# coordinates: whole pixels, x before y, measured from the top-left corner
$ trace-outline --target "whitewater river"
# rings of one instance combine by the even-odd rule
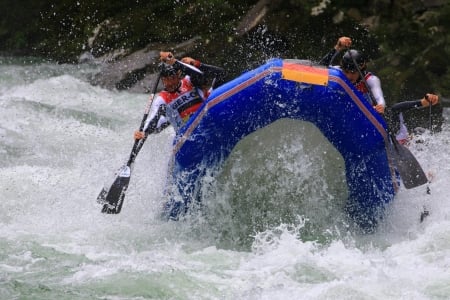
[[[426,133],[410,147],[427,172],[432,172],[431,194],[426,194],[426,186],[400,191],[378,230],[373,235],[360,235],[346,220],[342,212],[346,191],[342,160],[312,126],[301,122],[285,121],[269,127],[243,141],[233,153],[218,178],[209,178],[212,191],[205,201],[204,213],[191,216],[180,222],[163,222],[159,217],[173,130],[169,128],[159,135],[150,136],[137,159],[122,212],[118,215],[103,215],[95,200],[103,185],[127,159],[133,144],[132,133],[140,124],[148,95],[111,91],[89,85],[87,78],[99,70],[94,66],[57,65],[30,60],[0,58],[0,299],[339,299],[450,299],[450,156],[450,129],[446,123],[442,131],[432,136]],[[431,214],[421,223],[418,218],[425,205]]]

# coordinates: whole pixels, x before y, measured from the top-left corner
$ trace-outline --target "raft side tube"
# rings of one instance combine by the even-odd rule
[[[170,161],[169,176],[170,182],[176,187],[172,192],[178,192],[179,196],[169,195],[170,199],[165,208],[165,213],[172,218],[185,211],[189,203],[194,199],[200,201],[198,193],[202,179],[209,169],[219,169],[238,142],[246,136],[282,118],[288,118],[312,122],[341,154],[345,161],[347,182],[350,196],[348,210],[353,219],[363,227],[372,228],[382,214],[384,205],[393,199],[397,182],[389,163],[385,145],[387,135],[385,122],[346,78],[340,70],[315,65],[309,61],[273,59],[265,64],[236,78],[214,90],[208,99],[196,113],[180,131],[174,141],[174,151]]]

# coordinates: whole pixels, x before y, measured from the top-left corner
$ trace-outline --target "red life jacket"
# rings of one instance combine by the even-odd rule
[[[364,75],[364,80],[359,80],[355,85],[356,89],[362,93],[365,94],[369,93],[368,88],[364,82],[365,81],[366,83],[368,79],[371,75],[372,77],[372,73],[368,72]]]
[[[201,105],[203,101],[199,94],[191,82],[188,79],[184,78],[181,80],[181,84],[177,91],[173,93],[163,90],[159,94],[168,105],[179,113],[181,118],[185,121],[195,112],[196,112]]]

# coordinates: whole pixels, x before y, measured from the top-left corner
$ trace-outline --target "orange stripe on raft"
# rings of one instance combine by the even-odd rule
[[[305,83],[326,86],[328,83],[328,76],[329,74],[328,69],[321,67],[316,67],[298,64],[286,62],[283,62],[282,74],[282,78],[288,80]]]

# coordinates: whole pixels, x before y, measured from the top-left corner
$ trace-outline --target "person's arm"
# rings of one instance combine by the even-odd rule
[[[404,112],[411,109],[416,108],[422,107],[421,100],[416,100],[412,101],[408,101],[400,102],[395,104],[391,107],[392,111],[397,113]]]
[[[406,101],[397,103],[393,105],[391,109],[395,112],[404,112],[411,109],[416,108],[414,109],[419,109],[423,107],[428,107],[431,103],[431,105],[435,105],[439,102],[439,98],[436,94],[427,93],[424,98],[420,100]]]
[[[167,52],[161,51],[160,54],[160,58],[161,62],[162,62],[172,65],[174,69],[178,70],[187,75],[192,77],[193,76],[203,76],[203,72],[199,68],[201,63],[198,61],[191,59],[193,61],[180,61],[176,59],[172,52]]]
[[[200,68],[200,70],[204,72],[206,78],[211,79],[216,79],[216,83],[220,85],[222,82],[223,84],[226,74],[226,70],[220,67],[207,64],[201,63]]]
[[[381,82],[379,78],[375,75],[371,75],[366,81],[371,93],[376,103],[374,106],[375,110],[379,113],[383,114],[386,106],[386,104],[381,86]]]
[[[199,69],[203,73],[201,77],[197,74],[188,74],[191,78],[191,80],[195,86],[202,86],[206,84],[206,83],[215,79],[218,84],[223,83],[226,73],[226,72],[223,68],[203,63],[198,60],[194,59],[190,57],[185,57],[181,59],[181,62],[191,65]]]
[[[387,109],[384,114],[385,118],[389,125],[390,130],[395,134],[399,130],[402,122],[401,117],[401,113],[407,111],[411,109],[419,109],[424,107],[428,107],[430,105],[436,105],[439,101],[438,95],[427,93],[425,97],[420,100],[408,101],[400,102],[395,104],[391,107]]]
[[[204,88],[210,82],[214,79],[217,81],[223,80],[225,73],[224,69],[215,66],[204,64],[199,61],[189,57],[185,57],[180,60],[182,61],[177,60],[171,52],[160,52],[160,61],[173,65],[174,68],[178,70],[189,76],[191,81],[193,85],[200,88]]]
[[[351,44],[352,43],[351,38],[343,36],[339,38],[336,44],[333,49],[324,56],[319,62],[320,65],[330,66],[333,64],[334,60],[338,53],[349,48],[350,48]]]
[[[135,139],[142,139],[147,135],[153,133],[160,133],[163,129],[167,128],[170,124],[165,116],[166,112],[166,104],[162,98],[158,95],[154,100],[150,109],[149,115],[145,123],[143,131],[135,131],[134,136]]]
[[[317,63],[324,66],[329,66],[333,64],[333,61],[338,52],[337,50],[333,48]]]

